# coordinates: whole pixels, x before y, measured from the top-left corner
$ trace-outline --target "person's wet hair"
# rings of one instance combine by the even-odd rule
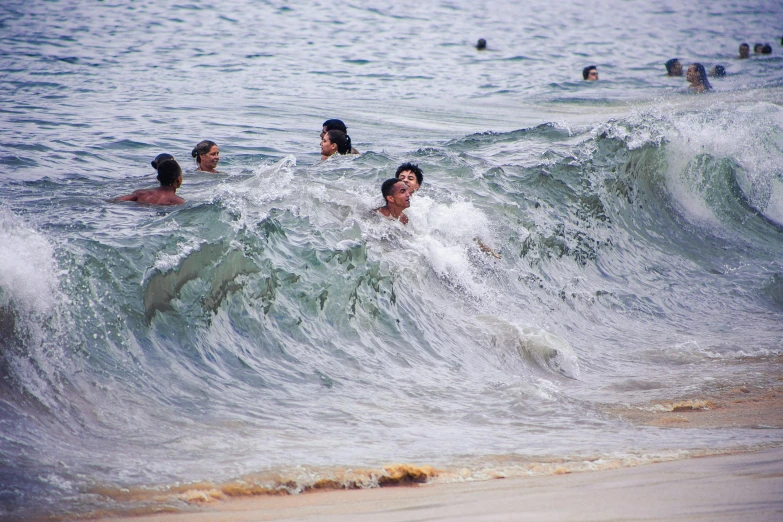
[[[740,58],[749,58],[750,48],[749,44],[745,43],[741,43],[739,47],[739,54]]]
[[[329,119],[324,122],[322,126],[326,131],[335,130],[341,131],[347,134],[347,128],[343,121],[336,119]]]
[[[169,160],[173,160],[174,158],[173,156],[167,153],[162,153],[157,156],[156,156],[154,160],[151,161],[151,166],[157,170],[158,166],[162,161]]]
[[[764,54],[771,54],[772,52],[772,48],[770,44],[766,44],[762,46],[761,53]]]
[[[693,63],[692,65],[694,66],[699,78],[699,82],[703,87],[705,91],[712,90],[712,87],[708,80],[707,73],[704,67],[701,63]]]
[[[337,151],[339,154],[344,155],[350,153],[352,149],[351,141],[350,137],[345,132],[338,130],[330,130],[326,133],[328,136],[330,142],[336,144],[338,148]]]
[[[207,154],[212,148],[218,144],[209,140],[203,140],[197,144],[194,148],[191,153],[192,157],[194,158],[196,163],[200,165],[201,161],[200,162],[201,156]]]
[[[674,71],[676,64],[679,64],[679,59],[677,58],[673,58],[665,62],[665,65],[667,72],[668,75],[671,76],[675,75]]]
[[[476,49],[481,50],[485,50],[487,45],[487,43],[485,39],[482,38],[478,40],[476,45]]]
[[[398,167],[395,173],[395,177],[398,177],[402,172],[409,171],[413,172],[416,177],[419,186],[421,186],[423,182],[423,173],[417,164],[406,162]]]
[[[596,70],[597,72],[597,66],[595,65],[591,65],[586,67],[583,69],[583,78],[584,80],[588,80],[589,76],[591,70]]]
[[[161,185],[162,186],[169,186],[174,185],[176,181],[182,173],[181,169],[177,162],[173,159],[165,159],[159,162],[157,166],[157,172],[158,170],[157,178]]]
[[[726,76],[726,72],[725,68],[721,65],[715,65],[710,72],[712,76],[717,77],[724,77]]]
[[[395,184],[402,182],[396,178],[390,178],[382,183],[381,188],[382,195],[385,201],[387,196],[392,195],[392,191]]]
[[[762,50],[764,46],[760,43],[756,43],[755,45],[754,43],[754,53],[758,54],[762,53]]]

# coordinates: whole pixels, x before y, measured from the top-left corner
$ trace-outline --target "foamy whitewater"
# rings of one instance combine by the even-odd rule
[[[193,508],[193,487],[244,494],[328,487],[373,487],[393,479],[401,463],[437,480],[468,480],[527,473],[526,463],[571,462],[577,469],[781,443],[777,429],[678,429],[633,425],[612,411],[618,407],[700,396],[735,386],[778,384],[783,343],[783,8],[780,2],[507,2],[448,1],[344,4],[317,1],[103,2],[7,0],[0,16],[0,111],[0,519]],[[149,162],[160,152],[172,153],[185,170],[179,208],[111,202],[111,198],[157,184]],[[419,163],[425,185],[412,198],[407,227],[371,212],[382,203],[379,186],[404,160]],[[669,58],[727,67],[728,77],[711,79],[714,93],[689,95],[683,78],[666,78],[663,63]],[[342,118],[360,155],[319,160],[320,124],[328,118]],[[219,143],[221,175],[196,172],[189,151],[204,138]],[[771,42],[773,54],[735,58],[742,42]],[[582,67],[597,64],[601,81],[582,82]],[[483,36],[489,45],[482,53],[472,46]]]

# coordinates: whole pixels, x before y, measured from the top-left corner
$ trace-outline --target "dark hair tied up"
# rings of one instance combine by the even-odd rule
[[[338,130],[329,130],[327,133],[330,142],[336,144],[338,148],[337,152],[342,155],[350,153],[352,149],[351,141],[350,136],[343,132]]]
[[[211,149],[213,147],[217,145],[215,142],[208,140],[203,140],[197,144],[194,148],[191,153],[192,157],[195,159],[196,163],[200,165],[200,161],[201,155],[207,154]]]

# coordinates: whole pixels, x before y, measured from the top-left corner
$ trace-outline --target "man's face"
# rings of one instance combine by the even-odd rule
[[[397,178],[406,183],[409,187],[409,193],[412,193],[418,190],[420,187],[415,173],[409,170],[407,170],[400,173]]]
[[[409,188],[407,184],[401,181],[394,184],[390,195],[386,196],[387,202],[388,202],[401,208],[408,208],[410,204],[409,202],[410,196]]]
[[[327,131],[328,130],[326,126],[324,126],[323,125],[322,130],[320,134],[320,138],[321,136],[322,140]]]
[[[595,81],[599,79],[598,77],[598,73],[597,69],[591,69],[588,73],[587,81]]]
[[[747,45],[741,45],[739,49],[739,53],[741,58],[747,58],[749,57],[750,47]]]
[[[683,72],[683,68],[681,63],[678,61],[673,64],[672,63],[671,71],[671,75],[674,76],[682,76]]]

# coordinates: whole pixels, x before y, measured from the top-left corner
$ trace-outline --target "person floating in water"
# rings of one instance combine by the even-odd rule
[[[761,49],[761,54],[771,54],[772,52],[772,48],[770,44],[767,43],[763,45]]]
[[[679,76],[683,76],[683,68],[681,63],[678,58],[673,58],[664,63],[667,71],[667,75],[671,77]]]
[[[165,160],[173,160],[174,158],[173,156],[167,153],[161,153],[153,160],[151,162],[152,167],[156,170],[158,169],[158,165]]]
[[[348,135],[347,128],[343,121],[336,119],[330,119],[325,121],[322,125],[322,130],[320,136],[322,140],[327,131],[332,130],[338,130]],[[352,147],[351,146],[350,154],[359,154],[359,151]]]
[[[215,143],[209,140],[203,140],[197,144],[192,151],[191,154],[197,165],[197,170],[200,171],[212,173],[219,173],[216,169],[219,159],[219,148]]]
[[[134,201],[138,203],[157,205],[179,205],[185,203],[185,200],[175,194],[177,189],[181,186],[183,178],[181,169],[177,162],[173,159],[164,159],[159,161],[160,155],[152,163],[156,166],[157,172],[157,178],[160,183],[160,187],[149,189],[136,190],[131,194],[117,198],[115,201]]]
[[[404,182],[408,185],[410,194],[415,193],[420,187],[423,182],[423,173],[417,164],[409,163],[406,162],[399,166],[396,171],[395,176],[399,180]]]
[[[739,47],[739,58],[741,59],[745,59],[749,58],[750,48],[749,44],[745,43],[741,43]]]
[[[720,65],[715,65],[715,66],[711,68],[708,74],[713,77],[719,78],[727,76],[726,75],[726,71],[724,66]]]
[[[404,210],[410,206],[410,194],[408,185],[404,182],[396,178],[392,178],[383,182],[381,189],[382,195],[385,201],[385,205],[374,210],[385,216],[397,219],[404,224],[408,224],[408,217],[404,214]]]
[[[349,154],[352,150],[350,137],[344,132],[337,130],[330,130],[322,134],[321,143],[321,159],[323,160],[327,159],[336,153],[343,155]]]
[[[593,65],[583,68],[583,79],[586,81],[596,81],[599,79],[598,75],[597,66]]]
[[[487,46],[487,43],[485,39],[481,38],[477,41],[476,48],[478,50],[486,50]]]
[[[689,66],[686,75],[686,80],[690,83],[689,88],[690,92],[701,93],[711,91],[712,87],[708,80],[706,71],[703,65],[699,63],[694,63]]]
[[[754,46],[754,53],[757,54],[761,54],[763,51],[763,44],[759,43],[756,43]]]

